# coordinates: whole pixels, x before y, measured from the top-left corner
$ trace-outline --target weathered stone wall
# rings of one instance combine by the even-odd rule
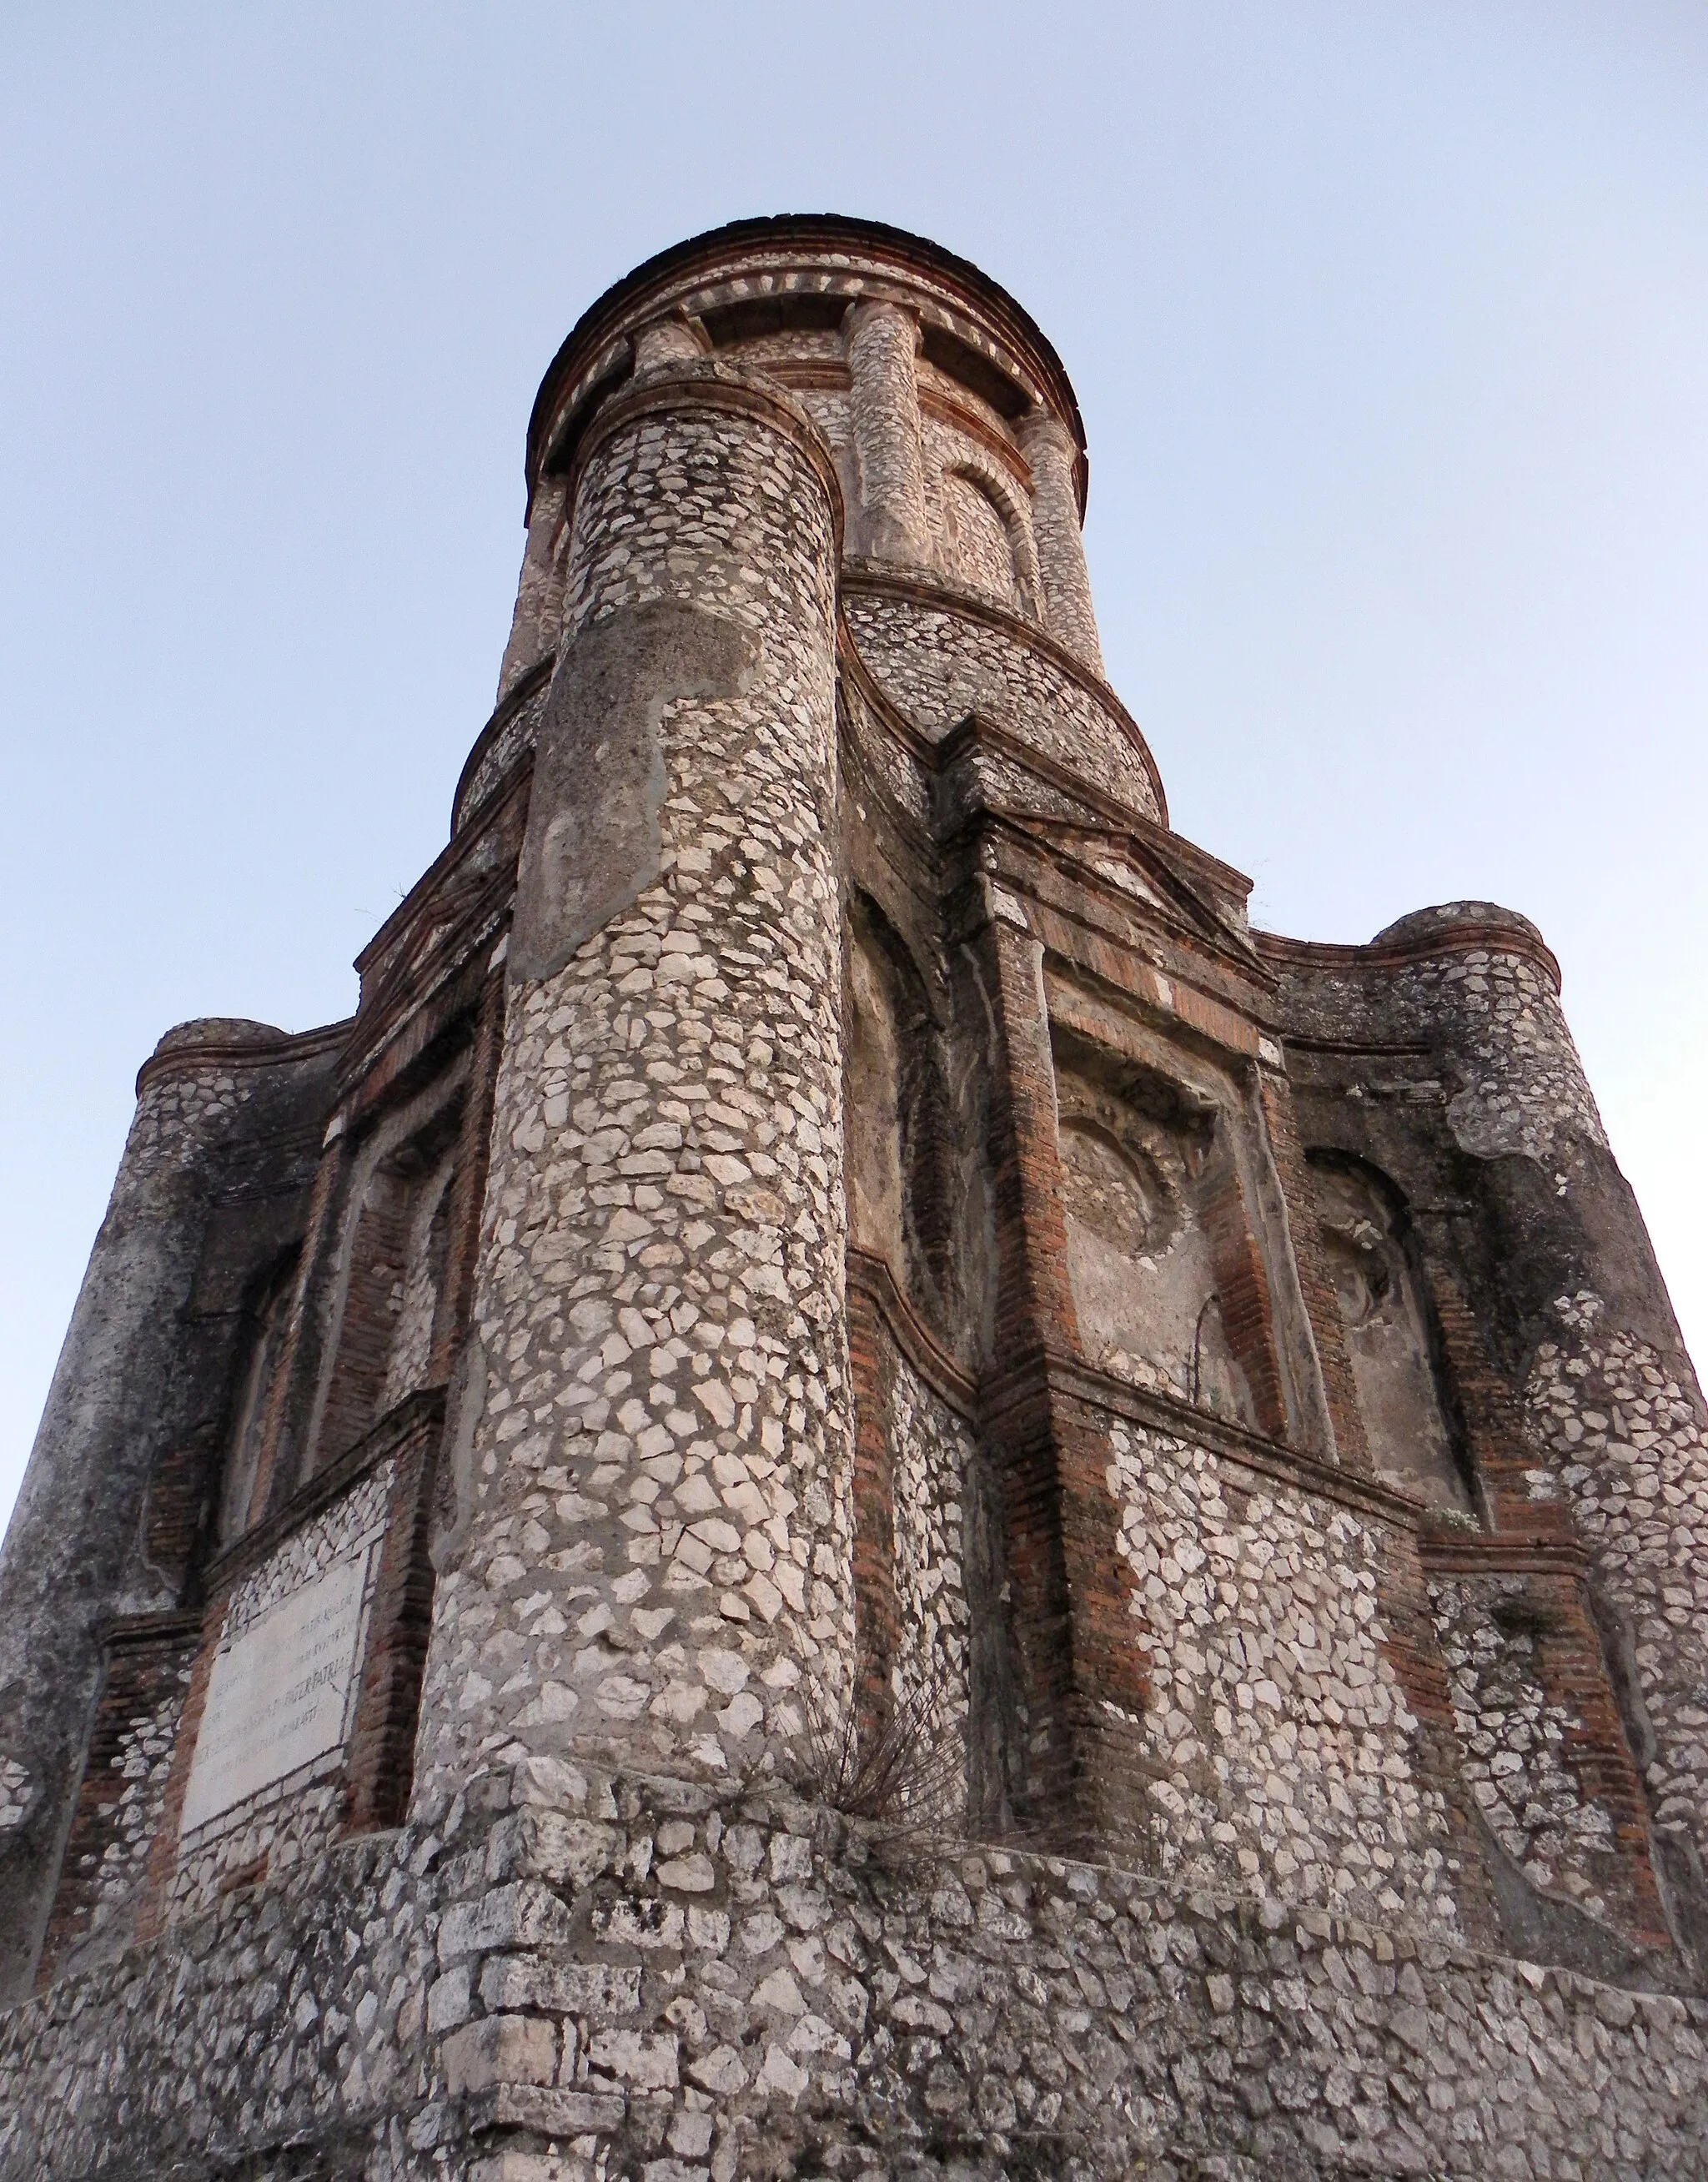
[[[863,658],[893,701],[930,737],[939,738],[970,712],[978,711],[1011,728],[1022,741],[1149,818],[1161,816],[1160,800],[1150,767],[1116,705],[1040,647],[995,621],[983,622],[948,606],[852,584],[844,592],[843,612]]]
[[[1708,1885],[1704,1882],[1705,1607],[1694,1542],[1708,1496],[1702,1400],[1627,1186],[1617,1171],[1562,1013],[1552,961],[1525,921],[1485,904],[1458,903],[1406,919],[1378,938],[1363,962],[1342,950],[1290,973],[1293,1019],[1308,1036],[1362,1044],[1364,1058],[1344,1061],[1335,1103],[1316,1094],[1313,1127],[1387,1171],[1414,1207],[1411,1243],[1435,1315],[1435,1370],[1473,1463],[1489,1574],[1438,1587],[1467,1777],[1499,1843],[1543,1895],[1654,1937],[1656,1882],[1667,1925],[1694,1980],[1708,1956]],[[1526,1537],[1572,1542],[1556,1576],[1526,1562]],[[1517,1803],[1500,1789],[1495,1761],[1525,1793]],[[1506,1632],[1495,1646],[1487,1616],[1497,1609]],[[1488,1697],[1488,1675],[1512,1686]]]
[[[930,1718],[932,1770],[942,1769],[944,1784],[965,1792],[966,1725],[971,1697],[970,1611],[966,1587],[967,1531],[971,1511],[970,1470],[976,1443],[972,1429],[905,1360],[898,1356],[892,1377],[887,1422],[893,1451],[897,1603],[900,1636],[897,1669],[899,1697],[919,1703]]]
[[[1522,917],[1454,903],[1343,950],[1252,935],[1243,878],[1168,832],[1156,767],[1104,676],[1081,534],[1085,443],[1066,375],[1025,313],[971,269],[887,230],[765,222],[666,252],[595,305],[547,376],[528,435],[529,537],[498,704],[458,784],[451,843],[363,952],[357,1020],[300,1042],[232,1024],[177,1033],[152,1066],[0,1589],[0,1911],[19,1992],[45,1926],[37,1995],[0,2021],[0,2175],[219,2182],[941,2182],[1708,2174],[1708,1653],[1699,1539],[1708,1518],[1708,1417],[1565,1026],[1551,956]],[[293,1600],[322,1651],[302,1692],[358,1662],[334,1747],[246,1745],[218,1790],[191,1777],[219,1648]]]
[[[1496,1841],[1539,1890],[1562,1896],[1591,1915],[1606,1916],[1610,1873],[1617,1875],[1618,1852],[1613,1814],[1585,1784],[1570,1758],[1580,1718],[1550,1697],[1536,1660],[1540,1633],[1534,1625],[1528,1587],[1520,1576],[1436,1579],[1429,1587],[1451,1683],[1454,1715],[1464,1751],[1463,1775]]]
[[[1603,1642],[1616,1669],[1633,1743],[1663,1846],[1672,1845],[1676,1907],[1694,1947],[1708,1955],[1708,1889],[1700,1878],[1708,1834],[1708,1445],[1698,1391],[1670,1360],[1627,1332],[1603,1332],[1604,1307],[1592,1293],[1560,1299],[1560,1341],[1539,1344],[1528,1393],[1529,1426],[1549,1465],[1534,1487],[1539,1497],[1562,1492],[1591,1552],[1605,1593]]]
[[[1515,1152],[1545,1161],[1571,1137],[1606,1147],[1605,1133],[1561,1010],[1557,985],[1529,955],[1474,950],[1407,966],[1395,979],[1395,1000],[1405,1015],[1414,1019],[1451,1022],[1455,1055],[1467,1065],[1468,1080],[1448,1106],[1449,1126],[1462,1149],[1483,1158]]]
[[[162,1824],[191,1672],[187,1644],[181,1640],[164,1661],[148,1656],[155,1648],[144,1646],[135,1676],[124,1674],[127,1659],[109,1656],[99,1714],[86,1760],[78,1811],[73,1819],[43,1957],[50,1974],[83,1968],[121,1950],[134,1940],[147,1903],[150,1868]]]
[[[389,2182],[431,2175],[492,2182],[584,2182],[622,2173],[666,2182],[845,2175],[1119,2177],[1219,2173],[1242,2182],[1346,2174],[1613,2179],[1700,2173],[1708,2154],[1708,2007],[1476,1955],[1451,1938],[1209,1891],[1179,1891],[1104,1867],[987,1847],[893,1840],[771,1790],[661,1788],[537,1759],[476,1784],[429,1825],[349,1845],[14,2012],[0,2030],[0,2175],[221,2177],[256,2171]],[[27,2103],[24,2084],[53,2084],[51,2102]]]
[[[1111,1490],[1120,1506],[1121,1550],[1134,1571],[1133,1634],[1155,1692],[1145,1729],[1154,1775],[1149,1837],[1158,1869],[1185,1884],[1247,1886],[1265,1894],[1385,1923],[1402,1916],[1423,1924],[1454,1919],[1440,1788],[1419,1775],[1412,1744],[1417,1725],[1387,1656],[1378,1581],[1390,1550],[1379,1525],[1324,1500],[1233,1473],[1214,1452],[1116,1420],[1111,1425]]]
[[[0,1757],[12,1768],[14,1822],[0,1831],[0,1997],[26,1990],[44,1936],[104,1673],[104,1628],[113,1619],[175,1610],[196,1535],[240,1336],[242,1293],[301,1221],[305,1151],[324,1117],[330,1057],[325,1039],[293,1042],[262,1025],[209,1019],[169,1032],[141,1078],[136,1115],[58,1368],[0,1565]]]

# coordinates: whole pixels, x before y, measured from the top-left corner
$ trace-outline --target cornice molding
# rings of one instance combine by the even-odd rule
[[[1420,1557],[1426,1574],[1490,1577],[1508,1574],[1537,1574],[1587,1581],[1591,1565],[1587,1548],[1578,1539],[1552,1534],[1494,1531],[1474,1534],[1434,1530],[1426,1525],[1419,1541]]]
[[[871,1301],[915,1371],[968,1422],[976,1420],[978,1406],[978,1385],[942,1347],[900,1288],[887,1260],[851,1243],[846,1250],[848,1285]]]
[[[460,773],[453,796],[451,832],[453,840],[490,801],[501,793],[509,776],[496,782],[480,804],[465,811],[463,799],[492,745],[549,682],[556,663],[555,653],[548,653],[528,667],[492,712],[473,743]]]
[[[354,1026],[354,1016],[296,1034],[276,1032],[240,1040],[222,1039],[214,1035],[205,1041],[190,1040],[155,1051],[141,1066],[135,1079],[136,1096],[159,1082],[173,1076],[196,1074],[209,1069],[268,1068],[307,1062],[340,1048]]]
[[[1213,1453],[1258,1476],[1415,1533],[1429,1513],[1423,1504],[1369,1474],[1357,1472],[1273,1440],[1180,1400],[1141,1388],[1099,1370],[1080,1359],[1051,1347],[987,1382],[982,1393],[981,1416],[987,1426],[1036,1400],[1042,1387]]]
[[[262,1562],[302,1525],[342,1495],[349,1488],[415,1439],[438,1431],[443,1422],[447,1390],[442,1386],[421,1389],[404,1398],[360,1440],[297,1487],[285,1504],[274,1509],[211,1561],[203,1572],[203,1590],[210,1598],[229,1591],[236,1581]]]
[[[541,382],[528,425],[524,474],[529,491],[560,435],[598,388],[627,368],[630,335],[660,311],[682,308],[699,314],[733,302],[780,301],[796,296],[890,299],[952,335],[1010,377],[1023,397],[1047,405],[1064,419],[1078,450],[1076,485],[1082,513],[1087,477],[1083,425],[1070,380],[1053,345],[1023,306],[976,266],[927,240],[885,224],[830,214],[800,214],[738,221],[676,244],[624,275],[588,308],[561,346]]]
[[[1395,970],[1436,957],[1479,951],[1521,956],[1534,962],[1551,981],[1556,995],[1562,988],[1559,961],[1534,928],[1520,923],[1469,918],[1442,924],[1434,930],[1359,944],[1309,942],[1254,929],[1251,936],[1256,950],[1281,972],[1290,968],[1307,972]]]

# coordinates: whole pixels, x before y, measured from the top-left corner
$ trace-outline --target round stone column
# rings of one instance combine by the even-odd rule
[[[708,362],[665,357],[594,418],[579,449],[562,645],[543,725],[521,875],[470,1356],[453,1434],[456,1516],[441,1541],[417,1795],[431,1803],[491,1759],[589,1758],[648,1772],[716,1779],[751,1770],[801,1731],[805,1687],[839,1705],[852,1674],[852,1431],[845,1339],[839,906],[833,849],[836,750],[834,598],[840,508],[831,457],[804,412],[782,390]]]
[[[920,568],[931,562],[931,548],[926,499],[916,365],[920,330],[907,312],[887,302],[871,302],[856,304],[849,317],[847,341],[851,380],[851,413],[861,494],[854,546],[871,558],[907,567]]]
[[[1528,921],[1491,904],[1463,901],[1413,914],[1378,934],[1375,942],[1429,947],[1394,976],[1408,1019],[1429,1035],[1454,1087],[1444,1117],[1471,1185],[1460,1225],[1478,1230],[1495,1276],[1479,1284],[1484,1338],[1522,1404],[1508,1427],[1514,1443],[1484,1482],[1498,1533],[1568,1528],[1586,1548],[1599,1642],[1644,1793],[1663,1898],[1676,1937],[1708,1964],[1708,1565],[1700,1543],[1708,1528],[1708,1405],[1685,1348],[1636,1200],[1612,1154],[1561,1005],[1557,966]]]
[[[541,660],[555,642],[557,611],[561,604],[561,571],[556,551],[563,524],[565,479],[548,474],[539,480],[531,501],[525,551],[510,636],[501,665],[496,701],[500,704],[523,676]]]
[[[180,1603],[173,1574],[150,1565],[142,1534],[145,1503],[162,1465],[185,1440],[185,1312],[196,1278],[218,1151],[240,1133],[263,1072],[253,1064],[285,1048],[283,1033],[249,1022],[209,1020],[183,1024],[163,1038],[139,1079],[138,1103],[105,1217],[96,1238],[0,1559],[0,1808],[9,1814],[0,1825],[0,2001],[26,1991],[56,1885],[102,1668],[102,1625],[111,1616],[170,1610]]]
[[[1082,538],[1075,474],[1078,451],[1071,433],[1050,411],[1036,408],[1020,421],[1017,435],[1033,473],[1032,522],[1051,633],[1101,678],[1105,673]]]

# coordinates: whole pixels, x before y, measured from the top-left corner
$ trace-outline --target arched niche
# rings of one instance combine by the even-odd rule
[[[953,1317],[959,1300],[951,1198],[952,1125],[938,1032],[923,978],[901,936],[871,897],[856,892],[851,899],[848,923],[848,1025],[846,1091],[847,1187],[850,1241],[887,1263],[903,1292],[939,1328]]]
[[[965,588],[995,601],[1013,612],[1038,618],[1041,613],[1041,590],[1028,512],[1010,484],[992,466],[965,457],[947,462],[938,479],[942,542],[952,579]]]
[[[1253,1428],[1259,1421],[1247,1365],[1229,1332],[1245,1315],[1229,1310],[1226,1241],[1217,1231],[1239,1193],[1220,1108],[1206,1093],[1154,1071],[1059,1038],[1056,1055],[1059,1143],[1070,1277],[1082,1349],[1097,1367]]]
[[[466,1068],[462,1064],[378,1128],[355,1161],[334,1263],[325,1357],[310,1442],[317,1470],[362,1438],[400,1402],[428,1384],[445,1293],[450,1214]]]
[[[294,1249],[269,1269],[255,1285],[245,1306],[246,1343],[237,1399],[228,1437],[215,1519],[215,1542],[220,1549],[235,1542],[249,1526],[270,1406],[283,1354],[298,1274],[298,1254]]]
[[[981,481],[961,468],[946,472],[942,483],[944,528],[957,578],[966,588],[992,598],[1017,613],[1022,607],[1010,537],[1002,513]]]
[[[1360,1160],[1313,1152],[1310,1158],[1323,1247],[1334,1283],[1371,1459],[1378,1473],[1438,1508],[1468,1514],[1473,1499],[1440,1388],[1434,1336],[1425,1290],[1412,1258],[1403,1195],[1387,1177]]]

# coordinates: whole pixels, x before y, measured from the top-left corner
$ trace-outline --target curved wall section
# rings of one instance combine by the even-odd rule
[[[938,740],[970,713],[980,714],[1008,728],[1045,759],[1148,819],[1166,824],[1166,806],[1157,767],[1136,726],[1109,690],[1013,617],[981,607],[981,603],[853,573],[843,579],[843,616],[863,659],[892,702],[931,740]]]
[[[0,1995],[17,1996],[31,1977],[58,1874],[112,1626],[174,1614],[215,1478],[209,1476],[240,1346],[246,1277],[289,1238],[332,1094],[332,1066],[345,1026],[293,1039],[262,1024],[209,1018],[169,1031],[139,1076],[137,1108],[106,1216],[93,1248],[0,1563],[0,1735],[19,1816],[0,1833]]]

